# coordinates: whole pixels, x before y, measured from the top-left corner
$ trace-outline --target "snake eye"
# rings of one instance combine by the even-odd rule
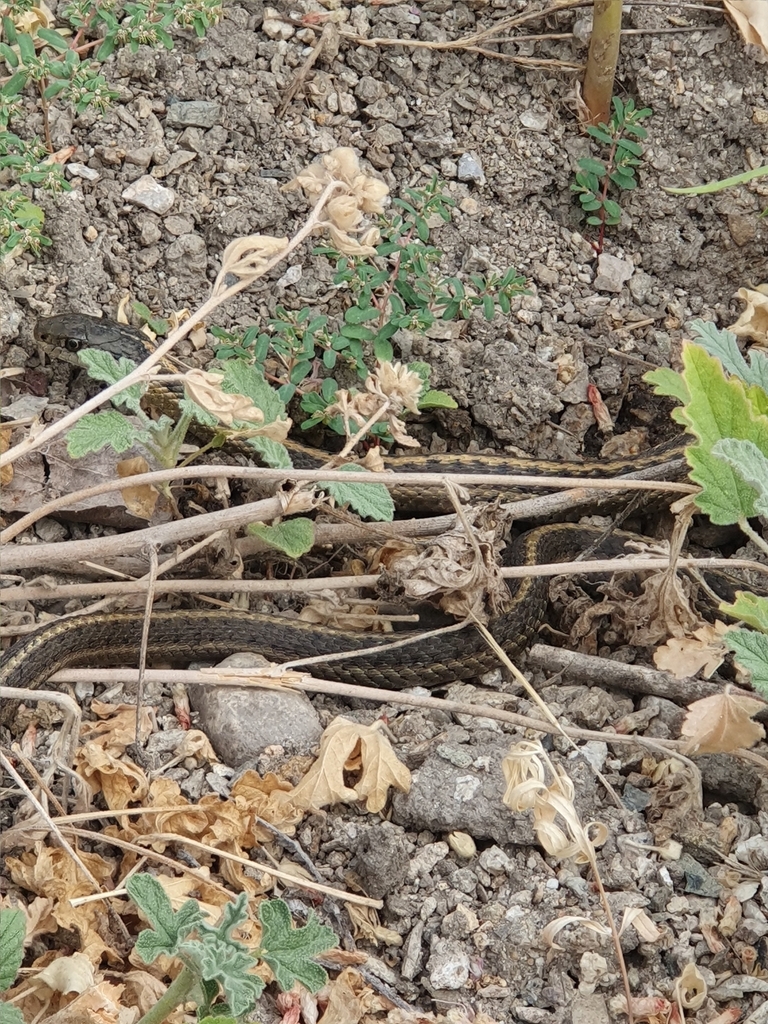
[[[81,342],[74,338],[68,338],[65,343],[65,347],[68,351],[73,352],[78,352],[81,347]]]

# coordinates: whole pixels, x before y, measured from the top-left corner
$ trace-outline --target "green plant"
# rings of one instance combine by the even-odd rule
[[[8,990],[16,978],[24,956],[24,942],[26,931],[26,921],[24,913],[17,909],[2,909],[0,913],[0,992]],[[21,1012],[13,1005],[0,1001],[0,1024],[24,1024]]]
[[[728,178],[695,186],[678,188],[666,186],[661,186],[665,191],[673,195],[692,196],[717,193],[728,188],[745,184],[757,178],[768,174],[768,165],[761,166]],[[760,217],[768,216],[768,207],[761,212]]]
[[[242,332],[211,331],[223,344],[216,349],[219,358],[244,357],[263,367],[268,360],[278,368],[267,378],[277,385],[280,398],[286,403],[299,393],[301,410],[308,414],[301,427],[306,430],[321,423],[344,435],[345,423],[338,414],[327,412],[336,405],[339,386],[333,374],[346,367],[364,381],[370,377],[372,359],[382,363],[393,360],[392,339],[399,329],[424,332],[439,320],[468,319],[477,308],[490,321],[498,310],[508,315],[513,297],[524,293],[524,279],[511,270],[502,275],[471,274],[466,282],[440,272],[441,251],[430,243],[430,217],[448,221],[455,202],[443,192],[442,183],[435,178],[422,189],[406,189],[405,198],[393,199],[394,213],[379,218],[378,227],[381,238],[374,255],[350,256],[329,245],[318,247],[315,252],[335,260],[334,284],[350,299],[344,313],[336,317],[316,314],[306,306],[295,312],[279,306],[266,331],[253,326]],[[417,405],[420,410],[437,407],[455,408],[455,402],[446,393],[429,389],[429,367],[422,363],[410,365],[422,378],[424,386]],[[374,424],[370,433],[391,444],[392,437],[386,424]]]
[[[598,242],[593,244],[598,253],[602,252],[606,226],[619,225],[621,218],[621,207],[615,199],[608,197],[612,186],[615,191],[633,190],[637,185],[635,170],[640,163],[643,147],[637,140],[645,140],[648,132],[639,124],[653,112],[648,108],[637,110],[632,99],[623,102],[619,97],[612,97],[614,111],[609,122],[586,128],[588,134],[608,150],[604,159],[589,157],[581,159],[570,191],[576,193],[589,225],[599,227]]]
[[[719,525],[735,524],[768,555],[768,542],[751,527],[750,518],[768,515],[768,357],[753,348],[748,364],[740,352],[735,335],[700,320],[690,325],[698,343],[684,345],[682,373],[659,368],[644,377],[655,386],[657,393],[674,397],[682,404],[672,414],[696,439],[687,451],[691,480],[702,488],[694,497],[697,507]],[[724,640],[751,675],[754,687],[768,697],[768,598],[740,591],[732,604],[721,604],[721,610],[754,628],[729,629]]]
[[[229,360],[221,365],[219,373],[193,379],[190,373],[185,377],[186,397],[179,402],[179,417],[176,423],[166,414],[154,421],[141,409],[141,400],[147,389],[147,384],[134,384],[115,397],[114,403],[121,408],[84,415],[67,434],[67,450],[72,458],[80,458],[108,447],[118,455],[135,446],[143,449],[163,468],[173,468],[179,461],[181,447],[193,422],[208,428],[213,435],[206,445],[185,458],[181,464],[186,465],[207,450],[221,446],[228,437],[235,437],[253,449],[257,458],[268,466],[287,468],[292,465],[289,451],[283,443],[290,425],[285,406],[275,389],[266,381],[260,369],[241,360]],[[328,482],[321,485],[338,504],[348,504],[362,516],[380,520],[392,520],[395,508],[387,488],[378,484],[347,484]],[[127,358],[116,360],[110,353],[97,349],[83,349],[77,355],[92,379],[111,385],[120,380],[137,366]],[[288,535],[284,544],[274,544],[295,557],[312,547],[311,534],[301,551],[296,551],[293,521],[287,519],[276,536]],[[161,489],[170,498],[170,489],[166,487]],[[354,472],[357,468],[351,464],[347,471]]]
[[[179,1004],[194,1000],[198,1007],[198,1020],[203,1024],[220,1024],[252,1013],[265,986],[263,980],[251,972],[261,959],[268,964],[281,988],[288,992],[297,980],[311,992],[317,992],[327,981],[327,974],[313,958],[336,945],[336,936],[331,929],[319,923],[311,911],[303,928],[293,928],[289,908],[281,899],[260,902],[258,913],[262,929],[261,943],[255,957],[231,934],[248,919],[246,893],[224,907],[219,925],[212,926],[205,922],[198,902],[189,898],[176,912],[159,881],[149,874],[137,874],[127,880],[125,888],[153,927],[139,933],[135,948],[137,955],[148,965],[163,954],[181,960],[183,967],[160,1000],[140,1019],[139,1024],[161,1024]]]
[[[140,44],[172,48],[171,28],[192,28],[199,37],[222,16],[221,0],[174,0],[164,3],[151,0],[123,4],[119,19],[114,12],[115,0],[75,0],[63,6],[62,16],[71,25],[54,28],[46,13],[31,0],[17,0],[12,4],[0,3],[0,56],[10,73],[0,88],[0,169],[14,186],[32,186],[54,193],[69,188],[58,165],[46,160],[53,151],[49,123],[50,103],[63,103],[80,116],[88,110],[104,111],[117,96],[99,70],[99,64],[119,46],[129,46],[134,52]],[[22,188],[13,187],[4,193],[0,221],[0,259],[25,251],[36,253],[51,241],[42,234],[43,210],[31,203]],[[22,115],[21,96],[30,85],[35,89],[43,116],[45,144],[38,139],[24,140],[7,130],[11,120]],[[86,55],[95,50],[95,57]]]

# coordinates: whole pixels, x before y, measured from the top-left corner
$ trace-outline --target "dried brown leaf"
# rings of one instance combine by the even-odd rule
[[[375,908],[347,903],[346,908],[353,925],[353,932],[354,936],[374,945],[384,944],[398,946],[402,945],[403,939],[399,933],[387,928],[380,923],[378,914]]]
[[[146,484],[123,487],[120,492],[127,508],[135,516],[148,520],[152,518],[159,496],[159,492],[154,486]],[[132,458],[121,460],[117,463],[117,473],[120,478],[126,478],[148,472],[150,468],[149,464],[143,456],[137,456]]]
[[[323,735],[317,760],[290,795],[275,794],[278,800],[286,799],[298,807],[319,809],[337,802],[355,803],[358,799],[365,799],[367,809],[372,812],[382,809],[390,784],[406,793],[410,787],[410,773],[397,759],[387,739],[380,731],[380,723],[364,726],[339,717],[330,724]],[[352,789],[345,784],[345,773],[361,770],[363,776]]]
[[[738,337],[755,341],[764,345],[768,339],[768,296],[757,290],[746,288],[740,288],[735,294],[745,305],[745,309],[735,323],[728,328]],[[768,43],[768,5],[761,2],[754,7],[760,7],[760,15],[765,25],[765,31],[761,45],[765,48]]]
[[[703,1005],[707,995],[707,988],[706,983],[697,966],[693,963],[687,963],[680,976],[675,982],[675,994],[684,1009],[697,1010]]]
[[[264,421],[264,414],[246,396],[224,392],[221,388],[223,374],[194,369],[187,371],[184,377],[184,386],[187,397],[201,406],[227,426],[232,427],[236,420],[261,425]]]
[[[765,702],[748,696],[733,693],[728,686],[723,693],[697,701],[689,707],[681,729],[681,735],[687,739],[683,749],[683,753],[727,753],[743,747],[749,748],[765,737],[765,731],[762,725],[752,720],[752,716],[766,707]]]
[[[729,627],[718,620],[714,625],[707,623],[695,630],[692,636],[673,637],[654,651],[653,660],[657,668],[670,673],[680,680],[697,674],[707,679],[720,667],[728,651],[723,638]]]
[[[743,38],[748,45],[759,47],[768,56],[768,7],[763,0],[724,0],[724,7],[727,13],[736,25]]]

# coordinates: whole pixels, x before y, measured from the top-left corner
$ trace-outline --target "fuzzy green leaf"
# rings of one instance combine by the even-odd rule
[[[247,444],[255,449],[263,463],[268,467],[281,469],[293,467],[288,449],[281,443],[266,437],[252,437],[247,440]]]
[[[296,559],[310,550],[314,542],[314,523],[306,517],[296,517],[275,525],[269,525],[262,523],[253,523],[248,525],[247,532],[262,539],[267,544],[285,553],[288,557]]]
[[[161,954],[175,956],[180,945],[189,934],[204,923],[202,913],[196,901],[189,899],[175,913],[166,892],[155,878],[147,874],[136,874],[126,881],[125,887],[133,900],[150,922],[152,928],[143,930],[139,935],[134,948],[137,954],[146,963],[151,963]]]
[[[78,421],[67,434],[67,451],[71,458],[78,459],[88,454],[100,451],[109,445],[116,454],[121,454],[132,447],[136,442],[140,431],[119,411],[105,411],[87,415]]]
[[[674,398],[684,405],[690,400],[690,395],[682,375],[668,368],[658,368],[643,375],[643,381],[653,385],[655,394]]]
[[[376,521],[391,521],[394,517],[394,503],[390,493],[386,487],[380,484],[327,482],[323,481],[317,485],[324,490],[340,505],[348,505],[356,511],[361,517],[372,519]],[[363,468],[353,465],[341,467],[343,472],[364,472]]]
[[[122,357],[117,361],[109,352],[94,348],[89,348],[78,351],[79,360],[93,380],[100,381],[110,385],[117,383],[135,369],[137,364],[131,360]],[[137,412],[140,406],[140,400],[146,390],[146,384],[138,383],[131,386],[113,398],[114,404],[126,406],[131,412]]]
[[[6,908],[0,911],[0,992],[9,989],[15,980],[24,957],[24,941],[26,933],[26,919],[24,913],[17,909]]]
[[[739,664],[745,669],[749,671],[753,687],[764,696],[768,697],[768,635],[758,631],[743,629],[738,629],[727,632],[724,638],[726,644],[734,653]]]
[[[297,980],[311,992],[317,992],[327,981],[326,971],[310,958],[334,947],[337,941],[334,931],[320,923],[310,910],[306,925],[300,928],[293,928],[289,909],[282,900],[268,900],[259,904],[259,916],[262,926],[261,956],[271,968],[280,987],[285,991],[289,991]]]
[[[718,606],[721,612],[741,621],[764,633],[768,634],[768,598],[756,595],[750,592],[738,591],[735,600],[732,604],[722,603]]]
[[[443,391],[435,390],[428,390],[419,398],[418,405],[419,409],[438,408],[444,408],[453,409],[458,408],[456,401],[449,395]]]
[[[713,445],[724,439],[751,440],[760,452],[768,453],[768,416],[759,415],[760,389],[747,386],[735,377],[727,379],[721,363],[697,345],[686,344],[683,349],[684,379],[691,397],[681,413],[684,421],[700,442],[689,448],[687,454],[691,470],[691,479],[702,486],[702,493],[696,496],[696,503],[718,525],[732,524],[755,514],[754,491],[742,478],[739,473],[712,454]]]
[[[766,392],[766,407],[760,408],[760,412],[768,412],[768,356],[756,349],[750,350],[750,361],[748,364],[739,349],[736,335],[729,331],[717,328],[712,322],[697,320],[690,323],[690,328],[696,339],[696,343],[711,355],[720,360],[727,372],[738,377],[749,385],[754,385]],[[755,398],[759,401],[759,395]]]
[[[754,488],[756,495],[754,504],[756,513],[763,516],[768,515],[768,458],[752,441],[727,438],[716,443],[712,449],[712,453],[726,462],[731,468],[736,470],[743,480]]]

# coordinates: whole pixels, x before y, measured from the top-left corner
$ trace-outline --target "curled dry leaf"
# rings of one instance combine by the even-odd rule
[[[152,518],[159,496],[158,490],[152,485],[144,484],[135,486],[125,486],[120,492],[127,509],[135,516],[148,520]],[[150,468],[149,464],[143,456],[138,456],[128,459],[120,460],[116,465],[118,476],[122,479],[148,472]]]
[[[582,916],[572,915],[566,915],[552,921],[541,930],[541,938],[547,947],[554,950],[563,950],[564,948],[555,941],[558,934],[566,928],[572,925],[577,925],[601,936],[610,936],[610,929],[605,925]]]
[[[752,720],[752,716],[766,707],[765,702],[752,697],[731,692],[727,686],[724,692],[695,702],[689,708],[681,729],[681,735],[686,738],[682,753],[728,753],[743,747],[747,749],[765,737],[765,731],[762,725]]]
[[[728,652],[723,638],[731,627],[720,621],[713,624],[707,623],[693,631],[692,636],[672,637],[654,652],[653,659],[657,668],[670,673],[680,680],[697,674],[707,679],[719,668]]]
[[[727,13],[736,25],[743,38],[747,44],[759,47],[764,53],[768,55],[768,7],[763,0],[724,0],[724,6]]]
[[[38,48],[44,45],[42,39],[36,39],[39,28],[49,28],[54,26],[54,16],[51,10],[42,0],[38,0],[38,3],[27,10],[20,5],[11,4],[8,12],[17,30],[30,35],[35,39]],[[72,34],[64,28],[61,32],[66,35]],[[18,46],[13,48],[18,51]]]
[[[262,235],[250,235],[235,240],[227,246],[222,256],[222,266],[213,288],[213,295],[219,294],[223,287],[226,276],[231,273],[244,280],[254,280],[260,277],[275,263],[279,262],[280,255],[285,251],[288,245],[288,239]]]
[[[385,805],[389,789],[393,786],[403,792],[409,792],[411,781],[410,772],[397,758],[386,737],[382,734],[380,721],[366,727],[340,717],[330,724],[323,735],[317,760],[292,792],[285,794],[275,794],[276,800],[289,800],[294,807],[320,809],[333,803],[365,800],[367,810],[374,813],[380,811]],[[351,788],[346,784],[345,776],[352,772],[360,776]]]
[[[422,601],[439,595],[439,606],[446,613],[462,618],[472,615],[484,622],[504,609],[509,597],[509,590],[499,570],[499,555],[504,542],[504,519],[492,510],[485,513],[477,509],[465,509],[465,515],[472,527],[472,540],[468,538],[463,524],[459,523],[449,531],[420,549],[404,543],[399,554],[396,545],[386,544],[380,556],[402,593],[411,600]]]
[[[399,415],[405,410],[415,413],[419,412],[418,401],[423,388],[423,381],[421,377],[402,363],[385,361],[366,379],[366,387],[368,391],[389,402],[390,406],[395,414]]]
[[[36,975],[37,982],[45,985],[52,990],[61,993],[81,993],[87,990],[94,984],[95,974],[93,965],[88,958],[81,953],[74,953],[69,956],[59,957]]]
[[[378,615],[376,608],[369,604],[357,604],[352,600],[344,601],[338,592],[328,590],[314,596],[302,609],[299,616],[301,620],[316,624],[329,625],[335,628],[365,631],[392,632],[392,624]]]
[[[186,396],[217,417],[227,426],[232,427],[236,420],[261,425],[264,421],[264,414],[246,396],[224,392],[221,388],[223,374],[193,369],[185,373],[184,384]]]
[[[680,976],[675,982],[674,990],[676,997],[685,1009],[696,1011],[703,1005],[707,995],[707,987],[703,977],[694,963],[688,963]]]
[[[344,255],[352,257],[367,257],[376,255],[376,250],[374,246],[355,239],[348,234],[342,231],[332,222],[322,222],[317,226],[316,233],[327,232],[334,247]]]
[[[739,338],[750,339],[764,345],[768,339],[768,296],[762,292],[754,289],[740,288],[735,294],[745,305],[745,309],[735,323],[727,328]],[[768,45],[768,6],[761,2],[756,2],[754,6],[762,8],[761,15],[764,19],[766,32],[763,45]]]
[[[356,939],[361,939],[365,942],[375,945],[381,944],[399,946],[403,944],[403,937],[398,933],[382,925],[375,909],[357,904],[346,904],[346,908],[353,926],[353,934]]]
[[[594,858],[594,849],[605,842],[609,833],[602,823],[592,822],[584,826],[580,821],[573,802],[574,788],[571,779],[550,761],[539,741],[523,741],[513,746],[501,765],[508,785],[502,800],[511,809],[518,812],[529,809],[533,811],[533,826],[538,839],[548,853],[561,859],[573,858],[576,863],[591,863]],[[550,784],[546,783],[547,773],[552,780]]]

